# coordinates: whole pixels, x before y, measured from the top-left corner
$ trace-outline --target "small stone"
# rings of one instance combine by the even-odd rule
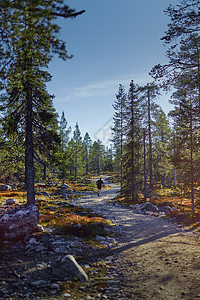
[[[55,283],[51,285],[51,288],[55,289],[59,289],[59,285]]]
[[[0,291],[4,294],[8,294],[8,290],[6,288],[2,288],[1,290],[0,288]]]
[[[34,286],[39,286],[46,285],[47,282],[43,280],[39,280],[31,282],[31,285]]]
[[[64,297],[68,298],[72,296],[71,295],[67,293],[64,293],[63,296]]]
[[[3,185],[0,185],[0,191],[10,191],[11,190],[11,186],[5,184],[1,184]]]

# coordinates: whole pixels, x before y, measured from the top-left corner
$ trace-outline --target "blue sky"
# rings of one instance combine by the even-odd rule
[[[83,137],[87,131],[93,140],[100,138],[105,145],[110,133],[109,129],[111,125],[113,112],[112,104],[114,103],[116,94],[120,84],[124,85],[127,92],[132,79],[136,84],[143,85],[152,81],[148,74],[151,69],[155,64],[167,62],[165,55],[166,48],[160,39],[164,34],[167,29],[167,25],[170,21],[163,11],[170,4],[176,4],[177,0],[83,0],[66,0],[66,4],[78,11],[84,9],[85,13],[72,20],[60,20],[61,32],[60,38],[64,39],[69,54],[75,55],[71,60],[63,61],[55,57],[50,65],[49,71],[53,76],[52,81],[48,85],[49,92],[55,95],[54,105],[59,115],[63,110],[69,125],[74,129],[75,123],[78,122]],[[163,109],[166,113],[173,107],[168,103],[169,95],[164,94],[157,99],[157,102]]]

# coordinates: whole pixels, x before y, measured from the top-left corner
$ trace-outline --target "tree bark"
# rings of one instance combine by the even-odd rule
[[[144,146],[144,200],[146,203],[147,197],[147,183],[146,168],[146,129],[143,130],[144,136],[144,142],[143,140]]]
[[[25,174],[26,180],[25,178],[26,183],[27,195],[27,204],[30,205],[35,205],[35,200],[34,179],[34,165],[33,158],[34,154],[33,149],[33,142],[32,121],[32,93],[31,89],[27,83],[27,100],[26,98],[27,104],[26,127],[26,131],[25,150],[26,154],[25,155]]]
[[[194,213],[194,177],[193,160],[193,126],[192,113],[190,110],[190,176],[191,192],[191,199],[192,213]]]
[[[151,203],[151,195],[153,186],[152,185],[152,146],[151,129],[151,113],[150,106],[151,108],[150,103],[150,88],[148,85],[148,127],[149,143],[149,186],[150,200]]]

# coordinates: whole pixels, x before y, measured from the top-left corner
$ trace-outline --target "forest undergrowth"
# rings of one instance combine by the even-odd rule
[[[102,250],[104,256],[106,252],[105,246],[101,244],[95,239],[96,235],[105,236],[112,235],[112,230],[109,231],[105,228],[112,228],[115,224],[98,214],[89,209],[73,205],[73,200],[80,197],[88,196],[88,192],[94,195],[97,191],[94,178],[85,180],[82,178],[76,181],[66,181],[65,184],[68,185],[68,194],[59,187],[64,183],[58,180],[37,183],[35,187],[36,191],[36,205],[38,206],[40,214],[40,220],[39,224],[54,234],[62,236],[76,236],[82,239],[85,245],[90,245],[96,249]],[[199,231],[200,205],[199,201],[200,193],[196,188],[196,193],[195,214],[191,214],[190,193],[185,193],[184,198],[178,189],[163,188],[154,190],[154,195],[150,201],[157,206],[169,205],[174,208],[171,213],[163,217],[172,219],[176,222],[193,229]],[[91,294],[95,288],[97,292],[107,287],[106,272],[107,267],[101,259],[85,271],[90,273],[90,279],[89,284]],[[26,204],[26,191],[16,188],[8,192],[0,192],[0,203],[1,209],[5,208],[6,200],[12,198],[16,199],[16,206]],[[81,291],[78,282],[65,282],[63,285],[63,292],[74,293],[75,297],[79,297],[76,295],[84,296],[88,288],[82,287]],[[127,204],[125,200],[119,196],[111,201],[117,202],[125,206],[130,206],[130,203]],[[85,265],[87,263],[86,258],[77,257],[80,262],[83,260]],[[104,189],[109,189],[109,186],[104,186]],[[107,255],[112,255],[111,249]],[[156,212],[151,214],[156,216]]]

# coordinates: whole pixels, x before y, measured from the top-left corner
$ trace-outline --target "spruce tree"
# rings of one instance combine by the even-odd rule
[[[84,150],[84,157],[83,157],[85,164],[85,174],[88,175],[90,163],[89,156],[91,148],[92,142],[92,141],[88,133],[86,131],[86,133],[83,140]]]
[[[73,132],[73,136],[69,143],[69,146],[71,154],[71,169],[73,173],[72,174],[74,175],[74,179],[77,180],[77,177],[83,174],[83,154],[84,148],[82,139],[81,134],[78,123],[76,123],[75,128]]]
[[[95,140],[91,148],[90,157],[90,162],[91,170],[99,175],[100,175],[101,172],[105,170],[105,149],[101,141],[98,139],[96,142]]]
[[[115,111],[114,113],[113,120],[114,126],[110,129],[112,129],[112,137],[111,141],[113,142],[115,153],[115,167],[117,171],[118,171],[120,175],[120,180],[121,186],[122,188],[123,167],[123,154],[124,146],[125,132],[124,125],[125,127],[126,106],[127,96],[125,92],[124,85],[123,87],[120,83],[118,92],[116,95],[116,99],[114,103],[113,107]]]
[[[121,191],[122,195],[125,196],[127,201],[133,203],[138,201],[139,197],[139,193],[141,186],[142,181],[141,174],[142,155],[141,154],[142,144],[141,139],[142,141],[141,122],[142,118],[141,109],[141,101],[139,96],[140,92],[139,85],[134,84],[133,79],[130,83],[126,109],[126,122],[125,133],[126,139],[124,147],[123,160],[123,183]]]
[[[67,120],[66,121],[64,110],[61,115],[59,126],[59,134],[61,141],[59,149],[59,164],[60,176],[63,180],[69,173],[69,156],[68,149],[69,135],[71,131],[71,127],[66,128],[68,123]]]

